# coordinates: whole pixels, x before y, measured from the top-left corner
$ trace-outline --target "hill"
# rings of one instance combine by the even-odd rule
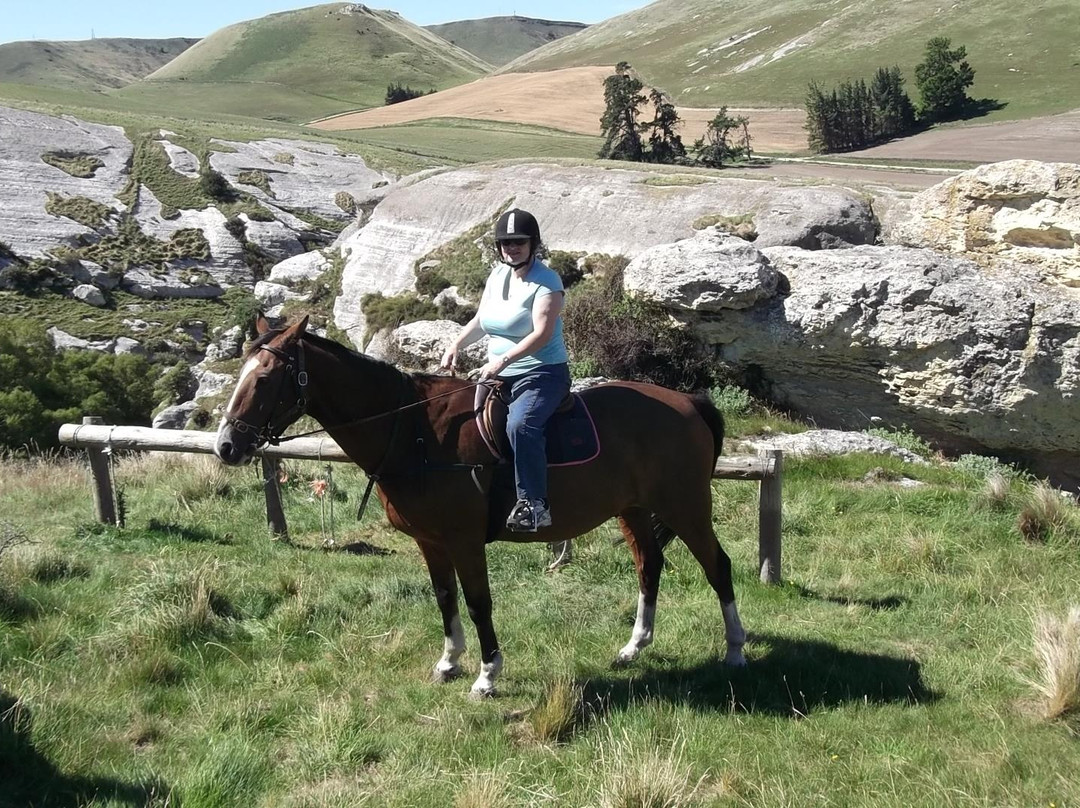
[[[427,30],[464,49],[495,66],[501,66],[526,53],[548,43],[579,32],[588,26],[584,23],[560,21],[551,21],[518,16],[503,16],[451,22],[443,24],[426,26]]]
[[[174,59],[197,42],[196,38],[147,39],[118,38],[104,38],[79,41],[25,41],[0,44],[0,82],[45,86],[69,89],[101,90],[120,87],[142,79]]]
[[[333,131],[386,127],[435,119],[466,119],[541,126],[595,137],[600,135],[600,119],[604,110],[603,81],[614,69],[600,66],[571,68],[540,73],[497,74],[438,93],[390,106],[339,115],[311,124],[316,128]],[[804,113],[797,109],[734,109],[730,112],[749,116],[755,145],[759,151],[780,152],[805,150]],[[715,114],[716,109],[680,107],[681,135],[687,144],[704,135],[707,123]],[[528,98],[531,103],[516,105],[505,104],[506,97]]]
[[[1023,118],[1077,108],[1080,97],[1080,51],[1075,34],[1080,26],[1080,6],[1073,0],[1051,0],[1020,7],[1007,0],[965,0],[945,5],[934,0],[853,0],[845,3],[793,0],[765,4],[751,0],[659,0],[643,8],[615,17],[533,51],[500,68],[504,72],[532,72],[629,61],[647,83],[663,88],[682,104],[693,106],[801,106],[810,79],[829,85],[849,78],[870,77],[878,66],[900,65],[914,95],[914,66],[921,60],[926,40],[940,34],[967,48],[968,60],[977,72],[971,96],[997,99],[1009,104],[994,117]]]
[[[420,89],[442,89],[469,81],[492,70],[489,64],[402,18],[396,13],[337,3],[279,13],[229,26],[212,34],[139,83],[118,92],[144,103],[174,104],[179,98],[185,109],[202,114],[232,112],[258,117],[303,121],[351,109],[383,105],[387,84],[398,83]]]

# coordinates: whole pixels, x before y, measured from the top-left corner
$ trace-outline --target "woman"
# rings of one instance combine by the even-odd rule
[[[507,528],[520,532],[534,532],[553,523],[547,502],[547,471],[545,425],[571,387],[561,314],[564,303],[564,289],[559,275],[536,258],[541,242],[539,225],[529,212],[515,208],[500,215],[495,228],[496,252],[500,262],[490,273],[475,317],[466,324],[442,358],[441,368],[453,370],[461,350],[486,335],[490,336],[487,361],[480,373],[480,379],[495,378],[505,381],[510,397],[507,431],[512,448],[518,501],[507,519]]]

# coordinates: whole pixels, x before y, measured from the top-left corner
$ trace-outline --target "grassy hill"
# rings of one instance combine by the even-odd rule
[[[199,41],[194,38],[148,39],[105,38],[80,41],[29,41],[13,42],[0,45],[0,82],[95,90],[118,88],[139,80],[171,61]]]
[[[577,22],[551,21],[518,16],[503,16],[451,22],[443,24],[426,26],[427,30],[464,49],[493,65],[500,66],[536,48],[585,29],[587,25]]]
[[[502,72],[537,71],[629,61],[648,83],[664,88],[681,104],[691,106],[797,106],[803,103],[807,84],[812,78],[828,85],[848,78],[869,77],[877,66],[899,65],[907,78],[909,91],[914,95],[914,66],[921,60],[926,41],[937,34],[952,38],[953,45],[964,45],[977,76],[969,94],[976,98],[994,98],[1009,104],[993,117],[1018,118],[1064,111],[1080,106],[1080,6],[1073,0],[1046,0],[1021,6],[1004,0],[965,0],[945,5],[934,0],[852,0],[845,3],[797,0],[766,4],[750,0],[659,0],[641,9],[621,15],[535,50],[502,67]]]
[[[382,105],[388,83],[399,83],[422,89],[441,89],[470,81],[489,72],[492,66],[392,12],[375,10],[359,5],[344,6],[339,3],[280,13],[226,27],[209,36],[139,83],[117,93],[165,109],[179,97],[184,107],[201,114],[231,112],[257,117],[296,121],[308,120],[351,109]]]

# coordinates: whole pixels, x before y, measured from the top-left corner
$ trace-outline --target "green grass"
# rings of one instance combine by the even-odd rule
[[[474,80],[487,72],[491,67],[467,52],[440,42],[394,13],[366,9],[343,15],[339,3],[273,14],[221,29],[152,74],[149,80],[120,90],[116,94],[149,101],[180,96],[183,104],[208,112],[228,111],[252,116],[301,122],[350,110],[383,105],[387,84],[400,83],[415,87],[443,89]]]
[[[899,65],[906,79],[908,92],[917,101],[914,71],[931,36],[945,36],[967,49],[967,59],[977,74],[968,94],[974,99],[991,98],[1008,104],[979,121],[1018,119],[1076,109],[1080,95],[1080,56],[1075,35],[1080,17],[1072,0],[1048,0],[1035,7],[1020,9],[1006,0],[981,0],[976,8],[963,4],[943,6],[931,0],[865,0],[839,5],[803,0],[766,4],[742,0],[719,3],[708,0],[663,0],[624,16],[620,21],[580,37],[559,41],[516,60],[511,69],[533,72],[588,64],[609,65],[628,60],[647,83],[664,88],[678,103],[686,106],[779,107],[802,106],[810,79],[829,86],[860,77],[869,81],[877,67]],[[759,57],[757,65],[736,71]],[[746,41],[735,41],[756,31]]]
[[[500,698],[478,703],[465,697],[477,664],[475,635],[467,624],[469,678],[442,687],[428,683],[429,670],[441,650],[441,628],[426,575],[412,541],[388,529],[376,505],[359,526],[351,520],[364,478],[351,466],[334,465],[336,545],[376,546],[389,555],[320,551],[331,531],[327,502],[311,497],[311,480],[328,476],[323,464],[288,462],[285,500],[293,544],[267,540],[259,475],[254,468],[225,469],[207,457],[123,456],[113,461],[127,507],[126,529],[95,526],[85,468],[76,460],[3,461],[0,505],[7,534],[36,542],[0,554],[0,754],[20,764],[6,773],[0,804],[261,806],[638,805],[1070,805],[1080,791],[1080,748],[1071,732],[1076,713],[1048,721],[1039,712],[1034,626],[1037,614],[1065,615],[1080,593],[1080,516],[1072,504],[1041,542],[1024,542],[1015,525],[1031,485],[1017,478],[1005,500],[988,500],[981,479],[940,465],[908,466],[895,459],[864,456],[786,462],[784,486],[784,585],[770,588],[757,582],[757,487],[738,481],[715,482],[714,522],[733,563],[740,609],[749,633],[747,670],[724,670],[722,623],[713,595],[685,546],[671,545],[662,584],[655,643],[628,669],[608,667],[630,632],[637,584],[626,548],[612,545],[610,523],[575,542],[574,562],[556,575],[543,575],[544,545],[495,544],[488,554],[497,625],[506,662]],[[923,482],[917,489],[862,480],[876,466]]]

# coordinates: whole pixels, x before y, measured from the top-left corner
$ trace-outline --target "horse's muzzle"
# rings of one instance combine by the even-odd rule
[[[214,449],[214,453],[220,461],[228,465],[237,466],[250,462],[254,456],[256,445],[251,435],[238,433],[231,425],[223,424],[219,430]]]

